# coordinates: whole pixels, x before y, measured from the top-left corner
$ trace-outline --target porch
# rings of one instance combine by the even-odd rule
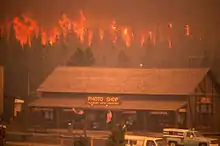
[[[85,127],[89,130],[110,130],[112,125],[113,126],[120,123],[127,122],[132,122],[132,126],[128,129],[131,131],[153,131],[151,132],[161,131],[165,127],[186,127],[186,112],[183,112],[179,109],[185,109],[186,105],[186,100],[158,100],[154,99],[130,100],[132,99],[124,100],[122,98],[120,105],[87,105],[84,98],[40,98],[29,105],[31,110],[31,115],[33,120],[29,122],[32,126],[37,125],[42,126],[46,128],[57,129],[65,129],[69,128],[68,123],[71,122],[73,129],[82,129]],[[112,114],[112,119],[110,124],[106,124],[106,116],[110,110]],[[83,111],[83,115],[80,115],[74,112],[72,108]],[[180,117],[184,119],[180,121]]]

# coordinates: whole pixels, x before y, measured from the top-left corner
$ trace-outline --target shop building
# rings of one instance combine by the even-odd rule
[[[0,66],[0,115],[3,114],[4,104],[3,106],[4,100],[3,96],[4,98],[4,87],[3,89],[4,85],[4,70],[2,66]]]
[[[31,111],[31,116],[35,117],[33,121],[29,120],[31,124],[36,125],[44,124],[48,128],[65,128],[68,122],[73,120],[75,128],[79,128],[81,123],[78,117],[80,117],[76,111],[80,112],[85,117],[88,129],[92,128],[99,129],[104,130],[110,128],[106,121],[107,113],[111,112],[112,117],[110,125],[129,120],[133,122],[131,130],[140,131],[158,131],[165,127],[174,127],[189,128],[194,127],[203,130],[209,130],[220,129],[220,119],[217,112],[219,109],[218,105],[219,101],[217,90],[218,88],[213,79],[211,73],[208,68],[192,69],[185,68],[183,69],[133,69],[104,68],[75,67],[57,67],[51,74],[42,84],[38,90],[38,98],[29,104]]]

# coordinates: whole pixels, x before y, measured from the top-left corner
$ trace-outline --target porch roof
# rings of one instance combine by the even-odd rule
[[[186,101],[184,100],[165,100],[167,99],[161,100],[146,99],[142,100],[124,100],[118,105],[107,105],[109,106],[101,105],[97,105],[92,106],[87,104],[85,99],[83,98],[73,98],[69,97],[71,98],[41,98],[37,99],[28,105],[31,107],[40,107],[44,108],[45,107],[49,107],[53,108],[53,107],[72,108],[88,108],[103,109],[122,110],[144,110],[163,111],[172,111],[181,108],[186,105]]]

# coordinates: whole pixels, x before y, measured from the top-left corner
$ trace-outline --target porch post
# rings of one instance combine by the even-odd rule
[[[55,120],[56,124],[56,128],[59,129],[60,127],[60,115],[61,109],[59,108],[55,108],[55,118],[56,116]]]
[[[187,119],[186,123],[186,127],[188,128],[192,128],[192,112],[191,107],[190,96],[186,97],[189,98],[186,100],[188,100],[186,108],[186,121]]]
[[[144,118],[143,116],[144,120],[144,131],[147,131],[147,127],[148,121],[147,123],[148,118],[147,120],[148,112],[149,111],[144,111],[143,114]]]
[[[178,128],[179,128],[179,122],[180,118],[179,111],[177,109],[175,112],[175,127]]]

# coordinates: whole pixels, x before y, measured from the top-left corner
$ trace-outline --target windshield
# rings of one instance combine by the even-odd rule
[[[197,137],[205,137],[199,132],[194,132],[194,135]]]
[[[155,141],[157,145],[158,146],[167,146],[166,140],[164,139],[160,139]]]

